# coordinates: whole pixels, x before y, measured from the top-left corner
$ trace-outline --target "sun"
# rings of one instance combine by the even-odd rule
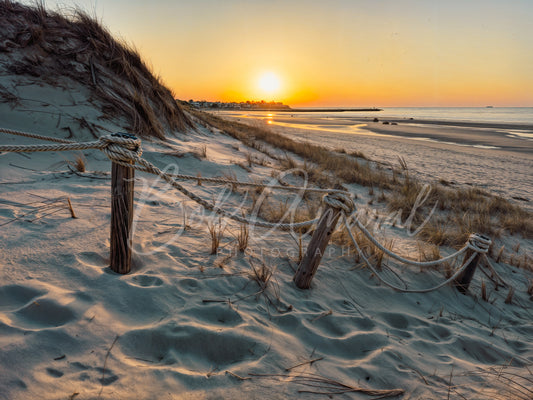
[[[279,90],[281,86],[281,82],[279,78],[275,73],[271,72],[267,72],[262,74],[259,78],[258,83],[259,88],[265,93],[269,94],[273,94]]]

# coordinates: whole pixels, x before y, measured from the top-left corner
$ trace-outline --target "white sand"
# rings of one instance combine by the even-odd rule
[[[353,386],[377,389],[404,388],[404,398],[531,398],[533,387],[532,305],[526,290],[533,274],[500,264],[497,269],[516,289],[513,304],[503,304],[507,290],[494,291],[488,282],[489,303],[479,298],[482,275],[478,270],[468,295],[462,295],[449,286],[428,294],[401,294],[379,284],[364,267],[354,268],[353,256],[343,255],[347,250],[330,245],[310,290],[298,290],[292,282],[294,263],[287,255],[297,251],[294,239],[287,233],[254,230],[247,255],[227,256],[234,247],[238,227],[231,223],[224,236],[222,255],[209,255],[210,244],[205,222],[195,204],[145,174],[137,173],[136,193],[137,221],[134,239],[134,269],[123,277],[109,271],[110,162],[99,151],[84,151],[88,172],[78,175],[69,172],[64,160],[74,160],[74,153],[0,154],[0,279],[0,399],[89,399],[100,398],[119,399],[318,398],[298,391],[321,389],[298,384],[297,374],[314,373]],[[120,120],[115,125],[97,120],[100,110],[88,100],[86,89],[76,85],[52,88],[35,80],[3,76],[1,83],[25,99],[15,108],[0,103],[0,120],[3,127],[66,137],[70,126],[76,140],[92,140],[90,133],[79,127],[72,117],[83,116],[112,132],[122,130]],[[239,179],[270,178],[271,167],[254,166],[249,174],[233,162],[243,162],[249,150],[232,138],[202,129],[170,139],[171,148],[159,142],[143,141],[144,156],[161,167],[174,163],[182,173],[212,176],[232,170]],[[394,281],[393,269],[412,287],[426,287],[444,280],[442,273],[390,265],[383,273]],[[72,219],[67,209],[48,216],[38,202],[67,196],[71,199],[78,219]],[[401,229],[391,228],[387,235],[396,239],[396,250],[417,257],[417,244]],[[272,278],[264,294],[251,278],[253,268],[260,268],[263,262],[272,271]],[[207,199],[220,195],[221,187],[186,185]],[[178,158],[167,153],[198,151],[203,145],[207,146],[207,160],[199,160],[189,155]],[[1,134],[0,143],[36,144],[36,140]],[[238,208],[243,196],[229,193],[224,208]],[[350,187],[359,194],[358,207],[366,206],[365,189]],[[143,197],[143,183],[158,188],[149,198]],[[365,398],[369,396],[348,393],[333,396],[340,399]],[[256,377],[249,373],[288,375],[283,377]],[[285,369],[312,359],[320,360],[291,369]],[[240,380],[226,371],[250,379]]]

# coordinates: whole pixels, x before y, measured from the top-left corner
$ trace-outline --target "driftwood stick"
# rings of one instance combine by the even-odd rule
[[[71,202],[70,197],[67,197],[67,199],[69,210],[71,214],[72,219],[73,218],[77,218],[76,214],[75,213]]]

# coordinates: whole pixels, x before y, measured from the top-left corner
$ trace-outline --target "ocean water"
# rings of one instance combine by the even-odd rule
[[[511,124],[520,124],[533,125],[533,107],[495,107],[491,108],[483,107],[390,107],[381,109],[383,111],[367,112],[322,112],[310,113],[270,112],[271,116],[284,117],[291,115],[301,117],[303,116],[317,118],[370,118],[410,119],[408,118],[431,120],[454,121],[486,123]],[[265,111],[257,112],[242,112],[250,116],[259,117],[265,117]]]
[[[298,123],[301,128],[305,122],[308,130],[327,130],[340,133],[366,133],[360,130],[362,119],[369,121],[377,117],[380,121],[388,120],[409,121],[411,118],[418,121],[451,121],[473,123],[507,125],[509,126],[494,130],[503,136],[513,137],[533,142],[533,107],[495,107],[491,108],[483,107],[397,107],[395,108],[384,108],[380,111],[362,111],[353,112],[349,111],[299,112],[235,111],[221,111],[222,114],[245,118],[251,118],[265,121],[272,124],[290,126]]]
[[[470,122],[524,124],[533,125],[533,107],[496,107],[492,108],[482,107],[418,107],[413,108],[384,108],[383,111],[375,113],[387,118],[409,118],[434,120]]]
[[[383,108],[383,111],[379,111],[372,113],[365,113],[366,116],[378,115],[384,118],[408,118],[423,119],[445,121],[454,121],[473,122],[523,124],[533,125],[533,107],[496,107],[492,108],[482,107],[397,107],[393,108]]]

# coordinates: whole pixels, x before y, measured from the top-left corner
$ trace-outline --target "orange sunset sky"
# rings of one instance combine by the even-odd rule
[[[44,3],[52,9],[77,5],[95,15],[114,33],[136,47],[148,63],[180,99],[236,101],[251,100],[275,100],[298,106],[533,106],[533,0],[379,0],[311,1],[205,0],[187,1],[167,0],[49,1]],[[270,84],[265,84],[265,76],[270,76]]]

